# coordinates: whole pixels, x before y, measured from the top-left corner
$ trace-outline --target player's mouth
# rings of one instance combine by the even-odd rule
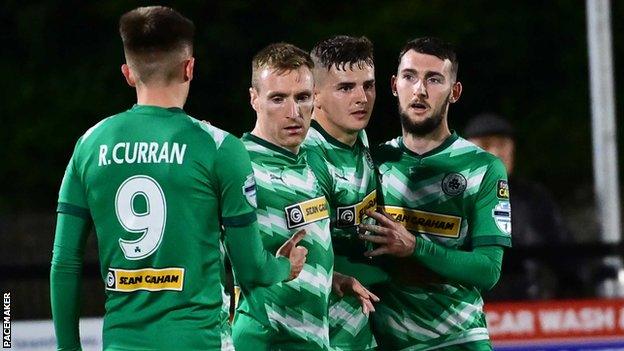
[[[354,116],[359,119],[362,119],[366,117],[368,112],[366,109],[360,109],[350,112],[350,115]]]
[[[289,135],[295,135],[302,134],[303,132],[303,126],[299,125],[294,125],[283,128],[287,131],[288,136]]]
[[[418,114],[421,114],[425,112],[429,109],[429,105],[423,102],[415,101],[411,103],[410,103],[408,107],[412,110]]]

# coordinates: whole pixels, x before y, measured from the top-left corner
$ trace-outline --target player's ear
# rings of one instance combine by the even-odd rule
[[[391,78],[391,83],[390,81],[391,87],[391,91],[393,95],[394,96],[398,96],[397,92],[396,83],[396,77],[394,74]]]
[[[194,57],[191,57],[186,61],[185,66],[185,71],[184,82],[189,81],[193,79],[194,63]]]
[[[252,107],[255,111],[258,111],[257,105],[258,101],[257,102],[258,97],[258,93],[256,89],[254,87],[250,87],[249,89],[250,99],[250,103]]]
[[[125,78],[128,85],[132,87],[136,87],[136,81],[134,75],[132,71],[128,65],[124,63],[121,67],[122,74],[123,74]]]
[[[453,85],[450,99],[449,100],[450,103],[454,103],[458,101],[460,97],[462,92],[462,87],[463,89],[461,82],[455,82]]]
[[[315,85],[313,96],[313,107],[316,109],[322,109],[322,95],[317,85]]]

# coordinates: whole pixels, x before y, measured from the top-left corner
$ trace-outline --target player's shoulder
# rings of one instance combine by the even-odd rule
[[[486,151],[477,145],[459,136],[449,147],[451,154],[463,155],[465,154],[467,159],[468,159],[475,163],[484,164],[482,165],[502,164],[502,161],[496,156]]]
[[[80,136],[77,143],[77,147],[80,147],[84,145],[89,143],[90,141],[98,139],[102,134],[106,132],[107,126],[119,119],[125,112],[122,112],[117,114],[105,117],[89,128]]]
[[[382,143],[371,147],[371,154],[376,164],[381,164],[385,162],[390,162],[395,161],[401,158],[402,151],[401,146],[401,137],[397,137]]]
[[[326,148],[330,146],[328,141],[316,123],[311,123],[311,125],[302,144],[302,148],[311,149],[322,148]]]
[[[186,115],[186,122],[189,124],[191,129],[195,132],[203,139],[208,135],[208,140],[214,142],[215,149],[220,149],[223,145],[240,144],[240,140],[230,133],[213,125],[206,121],[197,119],[191,116]]]
[[[312,154],[318,156],[322,158],[328,158],[328,153],[331,146],[330,144],[319,131],[313,128],[309,128],[308,132],[304,141],[301,146],[301,151],[308,155]]]

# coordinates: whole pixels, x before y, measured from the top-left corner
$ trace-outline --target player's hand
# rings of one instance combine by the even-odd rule
[[[376,311],[372,302],[378,302],[380,299],[361,284],[358,280],[353,277],[334,272],[332,282],[332,289],[334,293],[341,297],[345,294],[349,294],[357,297],[361,304],[363,313],[368,316],[369,313]]]
[[[381,245],[373,250],[365,252],[364,255],[368,257],[372,257],[386,254],[398,257],[406,257],[412,255],[415,249],[416,241],[415,236],[408,231],[404,226],[394,220],[391,216],[384,212],[382,213],[375,212],[370,209],[366,211],[367,215],[373,218],[377,221],[378,225],[366,224],[360,224],[359,228],[368,231],[378,234],[379,235],[359,235],[360,239]]]
[[[306,234],[305,230],[301,230],[296,233],[281,246],[277,251],[276,256],[283,256],[288,258],[290,262],[291,268],[290,274],[287,280],[291,280],[296,278],[302,270],[307,258],[307,248],[296,245],[303,239]]]

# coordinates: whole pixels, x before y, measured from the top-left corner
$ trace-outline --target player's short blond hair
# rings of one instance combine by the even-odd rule
[[[282,74],[289,71],[298,69],[305,66],[311,70],[314,68],[314,64],[309,54],[296,46],[288,43],[281,42],[268,45],[257,53],[253,58],[252,63],[252,75],[251,84],[256,90],[260,90],[258,84],[260,71],[266,68],[272,69],[278,74]]]

